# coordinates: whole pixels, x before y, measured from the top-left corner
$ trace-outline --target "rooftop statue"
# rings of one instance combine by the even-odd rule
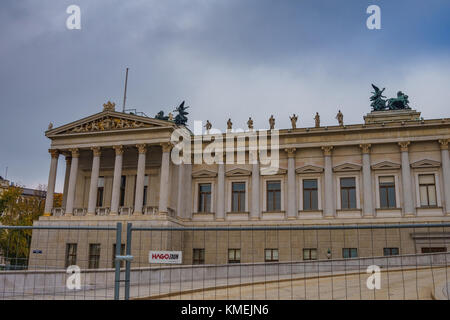
[[[186,110],[190,107],[185,107],[185,101],[184,101],[173,111],[178,113],[175,117],[175,124],[177,125],[181,125],[185,126],[188,120],[189,119],[185,116],[189,114]]]
[[[397,98],[392,98],[385,100],[383,94],[385,87],[381,91],[379,88],[372,84],[372,86],[374,89],[373,95],[370,98],[371,103],[372,111],[398,110],[410,109],[409,104],[408,96],[402,92],[398,90]]]
[[[164,111],[160,110],[162,111],[159,112],[155,115],[155,119],[162,120],[169,120],[169,116],[165,116],[164,113]]]
[[[390,111],[391,110],[410,109],[409,104],[408,96],[403,93],[404,92],[398,91],[397,96],[397,98],[394,98],[388,99],[387,104],[388,104],[387,107]]]
[[[385,89],[384,87],[381,91],[379,88],[372,84],[373,89],[374,87],[374,92],[372,92],[373,96],[370,97],[370,101],[372,101],[371,105],[373,109],[373,111],[380,111],[385,110],[386,106],[386,100],[382,98],[386,98],[383,94],[383,93]]]

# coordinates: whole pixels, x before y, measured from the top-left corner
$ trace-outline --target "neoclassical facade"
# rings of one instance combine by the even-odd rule
[[[364,116],[364,123],[347,125],[341,122],[336,126],[296,127],[278,130],[279,168],[275,171],[267,171],[257,162],[246,161],[240,164],[221,161],[211,164],[197,162],[176,164],[171,160],[172,133],[179,128],[173,122],[114,111],[113,104],[105,104],[102,112],[65,125],[49,129],[45,134],[51,141],[50,154],[51,158],[45,214],[38,223],[47,224],[56,222],[73,223],[92,221],[111,223],[128,221],[142,225],[182,225],[187,226],[301,224],[361,224],[450,221],[450,162],[449,157],[450,119],[422,119],[419,112],[409,110],[375,111]],[[58,160],[62,155],[66,161],[63,197],[63,207],[52,208]],[[209,145],[206,138],[201,145],[203,149]],[[244,156],[249,160],[248,149]]]

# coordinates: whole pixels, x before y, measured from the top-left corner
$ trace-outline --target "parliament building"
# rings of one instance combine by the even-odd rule
[[[278,143],[276,153],[279,159],[277,170],[267,171],[260,162],[229,163],[225,161],[174,163],[171,154],[174,147],[172,135],[181,126],[171,119],[165,120],[116,111],[113,103],[106,103],[101,112],[58,127],[49,126],[45,134],[50,140],[49,159],[50,165],[45,213],[34,225],[114,225],[118,222],[146,227],[158,226],[181,227],[328,225],[360,225],[450,222],[450,162],[449,158],[450,118],[436,119],[423,119],[418,111],[407,109],[371,111],[360,124],[344,124],[341,116],[335,126],[321,126],[317,118],[315,127],[297,127],[293,121],[292,128],[277,130]],[[361,230],[360,240],[349,244],[356,236],[349,230],[346,245],[339,239],[332,240],[333,250],[313,233],[302,237],[281,232],[276,237],[270,231],[253,233],[248,239],[250,233],[242,232],[227,236],[225,240],[216,234],[181,231],[169,235],[162,232],[136,236],[136,251],[132,252],[140,267],[148,265],[148,250],[179,250],[183,252],[183,264],[280,261],[292,259],[325,259],[331,254],[336,258],[367,256],[369,246],[375,245],[376,255],[382,256],[386,249],[394,249],[392,254],[403,254],[448,249],[448,233],[419,233],[406,229],[401,244],[380,242],[364,243],[367,239]],[[30,265],[39,265],[41,261],[54,259],[56,267],[64,268],[68,264],[78,264],[82,268],[111,268],[115,235],[111,233],[81,237],[60,231],[55,235],[47,230],[34,230],[31,249],[45,249],[41,255],[30,253]],[[66,159],[62,208],[52,206],[59,157]],[[208,139],[201,140],[200,151],[208,146]],[[193,149],[197,136],[191,133]],[[250,157],[248,147],[244,159]],[[245,131],[232,138],[237,140]],[[267,130],[269,137],[274,130]],[[125,244],[125,230],[122,239]]]

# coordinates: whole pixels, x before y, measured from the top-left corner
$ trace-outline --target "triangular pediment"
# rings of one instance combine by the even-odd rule
[[[299,174],[317,173],[320,173],[324,171],[325,170],[321,167],[312,165],[305,165],[307,166],[300,167],[296,169],[296,173]]]
[[[283,175],[287,173],[287,170],[282,168],[270,167],[261,167],[260,170],[260,175],[264,176],[275,175]]]
[[[239,176],[250,176],[252,172],[249,170],[241,168],[237,168],[230,170],[226,172],[226,176],[228,177]]]
[[[217,176],[217,172],[216,172],[209,170],[203,169],[192,173],[192,177],[195,178],[212,178]]]
[[[401,165],[393,162],[387,161],[382,161],[382,162],[375,164],[371,166],[373,170],[389,170],[400,169],[401,167]]]
[[[172,121],[160,120],[143,116],[113,111],[104,111],[93,115],[56,128],[52,128],[46,131],[46,136],[50,137],[69,134],[83,134],[107,132],[112,131],[129,130],[133,130],[147,128],[175,128],[176,126]]]
[[[428,159],[425,159],[418,161],[411,164],[411,167],[414,168],[433,168],[440,167],[441,163],[437,161]]]
[[[350,163],[345,163],[334,167],[333,170],[335,172],[342,172],[355,171],[359,171],[361,170],[361,166],[356,164]]]

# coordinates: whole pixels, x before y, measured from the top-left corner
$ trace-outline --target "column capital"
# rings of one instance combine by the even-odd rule
[[[58,158],[60,153],[59,150],[55,149],[50,149],[48,150],[51,155],[51,158]]]
[[[101,155],[101,148],[99,147],[91,147],[91,149],[93,152],[93,156],[96,157],[100,157]]]
[[[80,152],[79,154],[79,150],[78,148],[74,148],[69,150],[71,152],[72,156],[72,158],[79,158]]]
[[[71,164],[72,160],[72,159],[71,155],[65,155],[65,158],[66,164]]]
[[[160,144],[162,148],[163,153],[168,152],[170,152],[173,147],[173,144],[170,142],[165,142]]]
[[[447,150],[449,149],[448,142],[449,144],[449,139],[442,139],[438,140],[438,141],[440,145],[441,150]]]
[[[296,148],[286,148],[285,150],[286,154],[287,152],[288,158],[294,158],[296,154]]]
[[[116,145],[118,146],[113,146],[114,151],[115,149],[115,154],[118,155],[122,155],[124,151],[123,145]]]
[[[146,144],[137,144],[136,146],[138,150],[138,153],[141,154],[145,154],[147,152],[147,148]]]
[[[325,156],[331,156],[332,152],[332,149],[335,147],[331,146],[322,146],[321,148],[323,151]]]
[[[402,152],[407,152],[408,150],[408,146],[410,145],[410,141],[401,141],[403,142],[398,142],[398,146],[399,145]]]
[[[362,153],[365,154],[369,154],[370,152],[371,144],[361,144],[358,146],[362,149]]]

